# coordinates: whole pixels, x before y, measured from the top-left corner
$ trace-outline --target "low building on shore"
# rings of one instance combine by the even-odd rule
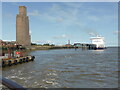
[[[9,47],[13,47],[17,45],[18,45],[16,41],[6,41],[0,40],[0,46],[7,47],[5,46]]]

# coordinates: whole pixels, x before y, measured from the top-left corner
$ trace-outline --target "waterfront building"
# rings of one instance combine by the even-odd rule
[[[27,10],[25,6],[19,6],[19,14],[17,14],[16,19],[16,42],[19,44],[23,46],[30,46],[31,44],[31,40],[29,32],[29,17],[27,15]]]
[[[64,46],[70,47],[71,46],[70,41],[71,40],[68,40],[68,44],[67,44]]]

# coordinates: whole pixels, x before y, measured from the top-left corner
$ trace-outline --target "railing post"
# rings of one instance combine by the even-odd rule
[[[24,88],[18,84],[10,80],[3,77],[2,78],[2,84],[8,88],[12,90],[28,90]]]

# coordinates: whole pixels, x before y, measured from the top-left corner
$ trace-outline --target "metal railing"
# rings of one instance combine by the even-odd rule
[[[8,88],[12,90],[20,90],[18,89],[23,90],[28,90],[26,89],[20,85],[10,80],[3,77],[2,78],[2,84]]]

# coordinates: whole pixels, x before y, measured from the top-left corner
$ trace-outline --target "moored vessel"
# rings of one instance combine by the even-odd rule
[[[36,56],[26,55],[28,56],[24,56],[20,53],[22,52],[16,51],[14,52],[16,53],[10,54],[12,53],[6,54],[4,55],[6,56],[0,56],[0,67],[2,64],[2,67],[10,66],[20,64],[31,61],[34,61],[35,57]]]
[[[105,49],[106,48],[105,44],[104,37],[98,36],[94,37],[92,37],[90,38],[91,42],[91,43],[95,45],[95,49]]]

